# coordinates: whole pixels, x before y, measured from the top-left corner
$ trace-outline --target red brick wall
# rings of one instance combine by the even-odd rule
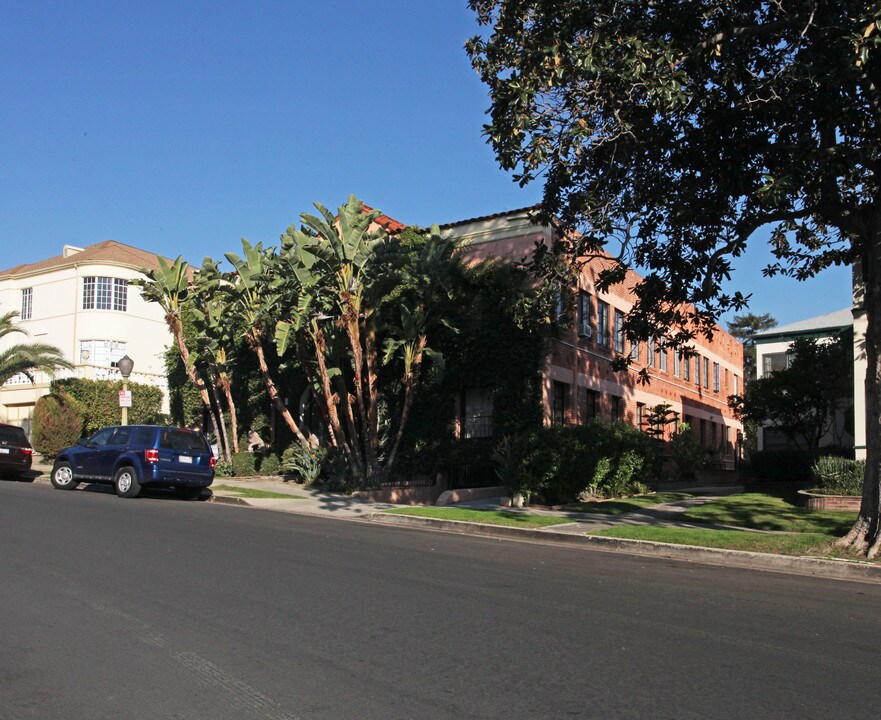
[[[596,258],[584,265],[575,293],[575,307],[568,318],[571,328],[561,330],[557,340],[552,341],[545,371],[545,417],[548,424],[552,422],[551,405],[554,380],[568,384],[565,419],[567,423],[584,422],[588,389],[597,392],[596,414],[609,420],[613,411],[613,397],[619,397],[623,420],[635,425],[640,403],[647,408],[662,403],[670,403],[681,419],[685,416],[695,419],[693,431],[699,437],[699,419],[705,422],[705,445],[717,445],[725,441],[724,427],[728,427],[729,451],[733,449],[736,432],[742,428],[727,405],[728,396],[734,393],[733,376],[738,376],[738,390],[743,391],[743,345],[718,326],[712,340],[700,337],[691,344],[696,355],[690,359],[690,380],[674,376],[673,350],[667,349],[666,371],[661,370],[659,359],[653,367],[647,367],[647,344],[640,342],[640,358],[625,371],[613,371],[611,361],[622,354],[614,350],[614,311],[618,310],[625,314],[636,300],[633,289],[640,276],[630,272],[625,282],[599,294],[595,284],[599,272],[610,261]],[[522,237],[482,243],[464,248],[465,258],[472,262],[491,257],[511,257],[527,253],[533,246],[537,235],[529,234]],[[579,338],[577,328],[577,299],[579,289],[590,293],[592,338]],[[608,329],[609,347],[601,346],[597,329],[599,299],[609,304]],[[651,381],[646,385],[639,383],[637,373],[646,367]],[[719,366],[720,387],[717,392],[714,387],[713,367],[717,362]],[[704,387],[703,357],[709,358],[709,379]],[[695,363],[701,361],[701,385],[696,385]],[[623,354],[630,354],[630,343],[625,340]],[[715,439],[710,438],[711,423],[715,423]]]

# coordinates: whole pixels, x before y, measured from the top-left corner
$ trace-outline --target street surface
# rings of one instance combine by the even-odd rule
[[[58,492],[45,485],[0,481],[0,719],[80,720],[177,719],[245,720],[535,718],[775,718],[878,718],[881,586],[711,567],[574,548],[436,533],[158,497],[122,500],[105,491]]]

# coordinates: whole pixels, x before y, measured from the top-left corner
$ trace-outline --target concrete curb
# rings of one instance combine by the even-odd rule
[[[648,541],[553,532],[548,530],[526,529],[466,522],[381,513],[375,513],[362,519],[385,524],[488,537],[548,542],[610,552],[623,552],[629,554],[757,570],[778,572],[881,584],[881,566],[853,561],[778,555],[734,550],[698,547]]]
[[[227,496],[222,496],[212,493],[210,497],[205,501],[214,503],[254,507],[249,503],[243,498]]]

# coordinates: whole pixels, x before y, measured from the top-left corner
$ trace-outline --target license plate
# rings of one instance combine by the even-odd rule
[[[0,448],[0,454],[10,454],[10,449],[6,448]]]
[[[178,461],[182,463],[187,463],[192,464],[193,462],[193,458],[188,456],[178,456]]]

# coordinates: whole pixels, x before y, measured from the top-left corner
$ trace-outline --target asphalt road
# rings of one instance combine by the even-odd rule
[[[263,720],[441,718],[841,718],[878,720],[880,703],[881,589],[877,586],[669,562],[573,548],[458,536],[162,498],[123,500],[104,492],[58,492],[45,486],[0,481],[0,718]]]

